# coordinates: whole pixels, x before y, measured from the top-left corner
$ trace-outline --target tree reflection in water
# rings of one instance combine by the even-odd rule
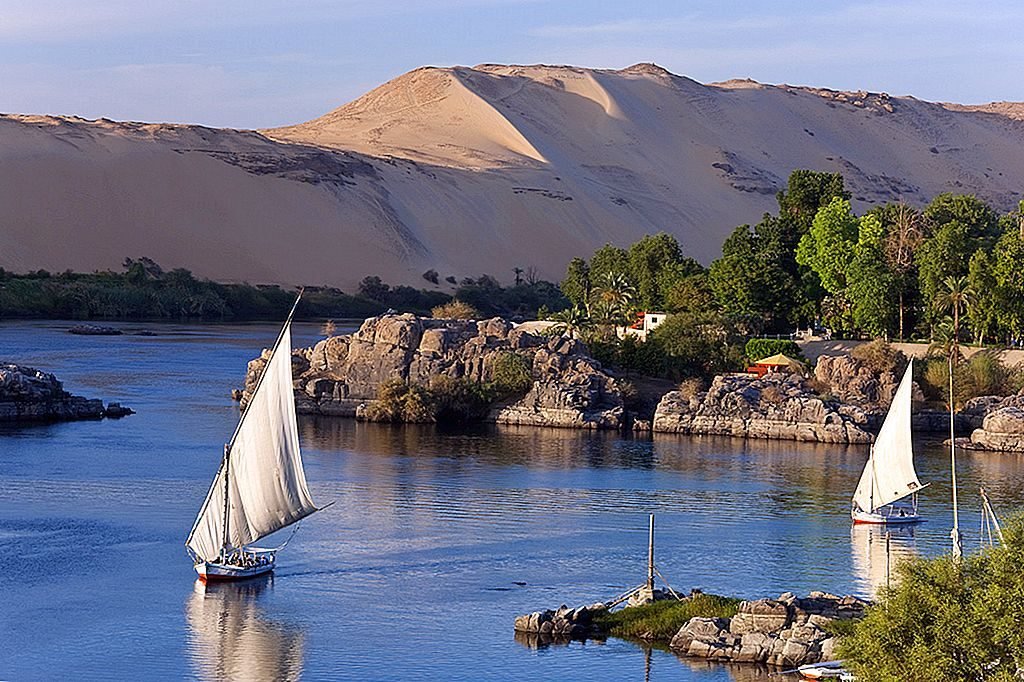
[[[197,676],[204,680],[244,680],[250,682],[299,680],[302,674],[305,636],[302,629],[267,618],[259,604],[261,595],[272,589],[273,579],[272,575],[246,581],[205,584],[197,580],[186,604],[188,629],[188,646]]]

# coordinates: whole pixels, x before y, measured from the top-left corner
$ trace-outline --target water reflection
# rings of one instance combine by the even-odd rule
[[[304,652],[304,634],[301,629],[269,619],[259,605],[261,595],[273,587],[273,575],[237,583],[205,584],[197,579],[186,606],[186,612],[189,631],[189,649],[197,676],[204,680],[244,680],[248,682],[298,680],[302,675]]]
[[[916,527],[910,526],[895,526],[889,527],[871,524],[851,524],[851,547],[855,577],[860,592],[873,598],[877,596],[879,591],[895,580],[897,564],[901,561],[918,555],[915,536]]]

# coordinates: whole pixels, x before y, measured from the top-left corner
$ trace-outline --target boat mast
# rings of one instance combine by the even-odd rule
[[[951,462],[953,521],[953,527],[950,533],[952,544],[952,556],[959,559],[962,555],[962,537],[959,530],[958,517],[958,504],[956,470],[954,416],[953,371],[953,356],[957,352],[954,337],[954,346],[950,353],[948,365],[949,371],[950,448]]]
[[[230,542],[229,525],[229,520],[230,516],[229,512],[230,502],[229,492],[230,470],[230,445],[225,443],[224,450],[224,518],[223,524],[224,528],[224,536],[222,546],[222,551],[228,547]]]

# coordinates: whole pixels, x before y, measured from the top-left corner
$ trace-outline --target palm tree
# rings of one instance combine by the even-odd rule
[[[967,276],[951,276],[943,280],[944,291],[940,293],[935,306],[940,310],[949,312],[953,319],[953,336],[954,346],[958,343],[960,327],[960,318],[975,302],[975,293],[968,283]]]
[[[593,326],[589,311],[584,307],[576,304],[555,314],[550,318],[557,323],[551,329],[551,333],[567,336],[576,339],[582,338],[592,330]]]
[[[595,316],[601,323],[613,326],[622,324],[630,320],[635,294],[635,289],[629,282],[623,273],[608,272],[605,277],[603,282],[594,292],[592,296],[592,304]]]

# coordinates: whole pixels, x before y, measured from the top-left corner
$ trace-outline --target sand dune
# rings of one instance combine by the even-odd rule
[[[914,98],[732,81],[706,85],[647,64],[614,71],[569,67],[482,65],[414,70],[317,119],[293,127],[252,131],[41,116],[0,115],[0,266],[13,270],[117,268],[124,257],[146,255],[169,267],[185,267],[217,279],[352,286],[367,273],[421,286],[427,268],[458,277],[490,273],[508,281],[513,267],[535,267],[543,277],[558,278],[568,260],[607,242],[626,244],[651,231],[673,231],[688,252],[706,263],[716,256],[726,235],[738,224],[758,221],[793,168],[842,171],[859,207],[900,198],[919,205],[941,191],[974,192],[1004,211],[1021,199],[1019,179],[1024,176],[1024,105],[1009,103],[969,106],[923,102]]]

